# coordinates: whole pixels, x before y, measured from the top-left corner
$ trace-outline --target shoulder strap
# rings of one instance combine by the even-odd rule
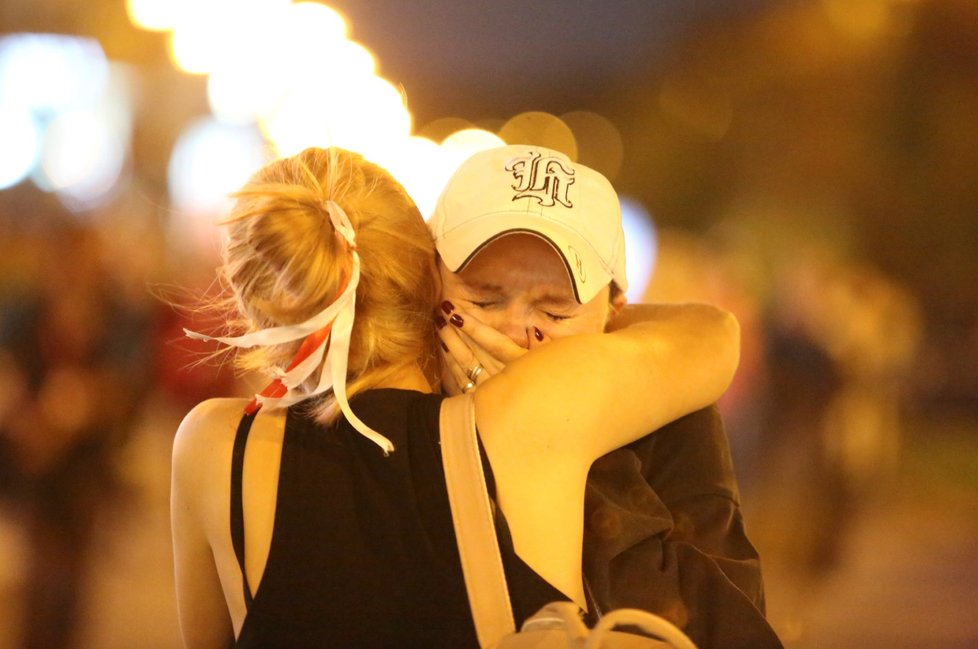
[[[249,433],[257,413],[244,414],[238,426],[233,448],[231,472],[230,499],[230,521],[232,545],[241,571],[245,605],[247,610],[251,608],[253,598],[245,567],[245,556],[243,499],[242,488],[244,455]]]
[[[516,630],[478,445],[475,423],[474,401],[470,393],[443,399],[440,414],[440,436],[445,476],[459,552],[470,605],[480,646],[488,646]]]

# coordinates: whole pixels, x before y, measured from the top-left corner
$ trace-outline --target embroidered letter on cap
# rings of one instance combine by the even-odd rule
[[[552,156],[545,157],[540,154],[512,159],[504,169],[511,172],[518,183],[511,186],[517,192],[512,200],[523,198],[533,198],[543,206],[548,207],[559,203],[569,208],[573,207],[568,195],[570,185],[575,182],[573,170],[565,168],[560,159]]]

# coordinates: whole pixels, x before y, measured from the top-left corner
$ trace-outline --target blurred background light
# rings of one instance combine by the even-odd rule
[[[647,288],[655,269],[658,247],[657,236],[653,220],[650,214],[640,202],[627,196],[621,195],[620,199],[622,214],[622,221],[626,244],[626,272],[629,285],[626,294],[630,302],[642,302]]]
[[[223,121],[253,122],[270,113],[296,79],[308,80],[320,63],[313,59],[294,54],[295,42],[291,29],[295,20],[292,7],[287,0],[265,0],[248,4],[246,9],[233,12],[234,19],[225,29],[230,35],[226,40],[222,54],[213,61],[209,70],[208,87],[208,101],[213,114]]]
[[[497,135],[481,129],[473,128],[469,128],[453,133],[444,139],[440,145],[444,167],[450,175],[462,162],[479,151],[505,145],[505,141]],[[443,179],[447,181],[448,175]]]
[[[83,207],[95,204],[112,189],[122,170],[125,158],[125,148],[108,119],[109,114],[91,109],[62,113],[48,125],[41,156],[39,185],[69,199],[69,207]]]
[[[108,197],[125,165],[132,125],[130,93],[131,79],[125,66],[109,63],[98,40],[54,34],[11,34],[0,39],[0,143],[0,187],[11,186],[30,174],[41,189],[56,193],[68,207],[77,212],[91,209]]]
[[[20,182],[30,173],[39,156],[40,136],[38,126],[30,111],[26,107],[2,97],[0,101],[0,159],[0,189],[8,188]]]
[[[342,40],[347,38],[349,31],[349,27],[342,15],[335,10],[323,4],[316,2],[300,2],[289,5],[288,13],[288,31],[300,46],[314,46],[317,42]]]
[[[180,22],[182,18],[196,4],[188,0],[126,0],[126,8],[129,19],[136,27],[150,31],[164,31],[171,30]]]
[[[93,101],[103,92],[107,79],[107,62],[100,44],[95,39],[51,34],[15,34],[0,37],[0,97],[14,98],[39,114],[52,113],[77,107]]]
[[[557,116],[541,111],[528,111],[517,115],[508,120],[499,131],[499,137],[509,144],[531,144],[545,147],[559,151],[563,153],[573,160],[577,160],[578,150],[573,131]]]
[[[224,123],[206,116],[190,124],[179,136],[170,158],[168,168],[168,186],[172,204],[178,212],[216,216],[225,214],[230,203],[228,194],[240,188],[257,169],[268,160],[265,147],[259,133],[253,127]]]
[[[438,196],[447,177],[442,158],[442,151],[438,144],[426,137],[412,136],[393,142],[374,161],[389,171],[394,178],[400,182],[414,201],[423,217],[427,218],[433,210]]]
[[[613,181],[620,170],[624,154],[624,145],[619,130],[609,119],[593,111],[577,110],[560,115],[561,120],[573,133],[577,148],[577,161],[596,170]]]
[[[262,129],[280,155],[292,155],[309,146],[337,146],[358,152],[373,160],[382,158],[384,150],[407,138],[411,130],[411,117],[403,103],[400,93],[386,80],[371,75],[348,80],[341,86],[311,85],[288,94],[261,123]]]
[[[868,40],[882,36],[887,32],[892,22],[893,5],[907,0],[822,0],[822,4],[828,17],[832,23],[840,32],[857,40]]]
[[[200,7],[184,15],[175,26],[169,37],[169,45],[171,58],[175,66],[189,74],[205,74],[211,71],[221,59],[228,40],[233,39],[235,32],[227,27],[231,20],[233,8],[212,1],[202,3]]]
[[[425,124],[418,133],[419,136],[425,137],[437,143],[440,143],[453,133],[467,129],[478,127],[470,121],[459,117],[442,117],[433,120]],[[492,132],[490,129],[482,129]]]
[[[360,151],[367,159],[376,160],[382,157],[384,150],[405,140],[410,136],[412,128],[412,117],[404,103],[401,93],[388,81],[379,77],[373,76],[363,78],[349,104],[342,98],[334,96],[331,101],[338,103],[347,109],[350,127],[340,132],[341,137],[336,142],[343,147],[345,142],[352,150]]]

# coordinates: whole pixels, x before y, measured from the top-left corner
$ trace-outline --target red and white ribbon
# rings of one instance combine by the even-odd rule
[[[307,338],[285,371],[278,369],[276,379],[258,394],[245,410],[251,413],[262,407],[283,408],[331,390],[345,417],[356,430],[375,443],[387,454],[395,450],[390,440],[368,426],[354,414],[349,405],[346,393],[346,378],[350,341],[355,313],[356,291],[360,276],[360,258],[356,249],[354,229],[345,211],[334,201],[326,201],[325,206],[337,235],[343,239],[352,255],[352,266],[349,278],[337,299],[319,313],[299,324],[274,327],[232,337],[213,337],[184,329],[186,336],[201,340],[212,340],[231,346],[246,348],[276,345]],[[303,392],[298,387],[322,364],[318,385],[310,392]]]

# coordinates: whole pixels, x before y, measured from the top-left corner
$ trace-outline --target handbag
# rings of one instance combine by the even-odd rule
[[[577,605],[569,601],[550,602],[525,621],[520,630],[516,630],[477,439],[473,394],[466,393],[443,400],[440,414],[440,435],[445,476],[465,584],[480,647],[484,649],[549,649],[553,648],[582,649],[696,649],[695,645],[680,629],[660,616],[637,609],[617,609],[606,614],[590,630],[583,622]],[[615,630],[626,625],[641,631],[644,635]]]

